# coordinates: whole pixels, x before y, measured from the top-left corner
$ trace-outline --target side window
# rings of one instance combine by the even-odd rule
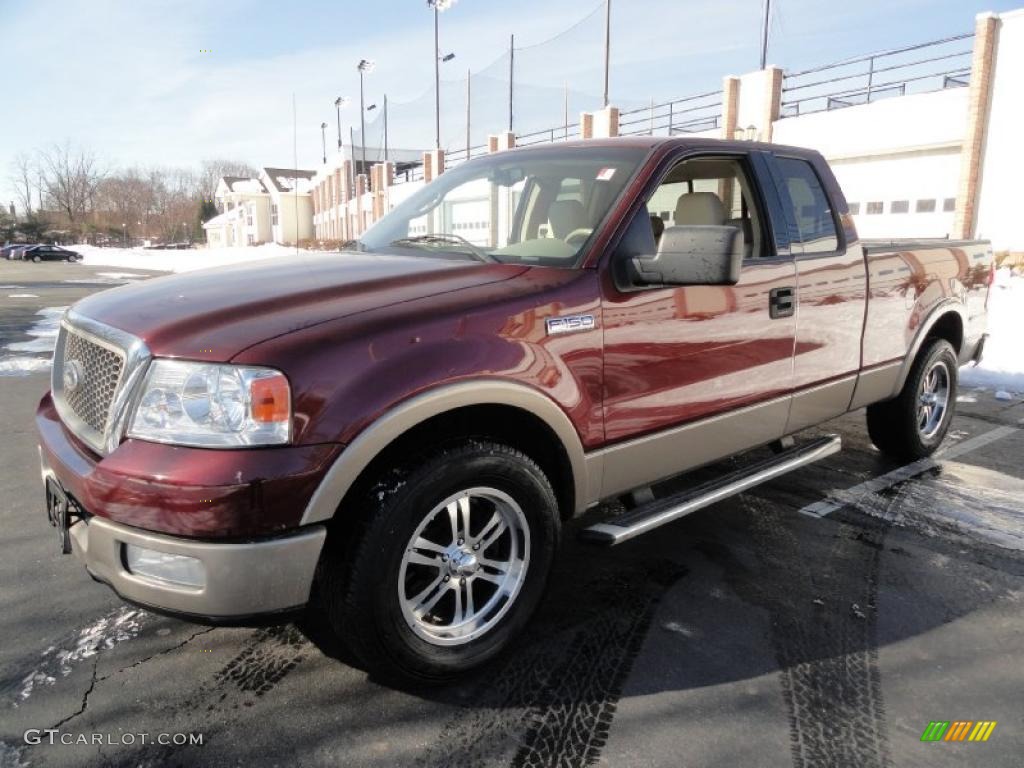
[[[710,226],[729,227],[739,230],[736,242],[743,250],[745,259],[768,255],[762,247],[761,220],[749,178],[739,160],[727,157],[701,157],[682,161],[671,169],[648,200],[647,205],[656,241],[661,245],[664,232],[673,228],[693,226]]]
[[[813,167],[806,161],[797,159],[776,157],[777,166],[788,195],[798,230],[803,253],[808,254],[833,252],[838,249],[838,238],[834,220],[827,196],[821,186]],[[872,210],[869,203],[868,212]]]

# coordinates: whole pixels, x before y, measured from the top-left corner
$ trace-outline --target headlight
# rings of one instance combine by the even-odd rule
[[[150,364],[128,432],[129,437],[164,443],[201,447],[226,447],[283,444],[290,440],[291,406],[289,385],[285,375],[273,369],[220,364],[213,364],[157,359]]]

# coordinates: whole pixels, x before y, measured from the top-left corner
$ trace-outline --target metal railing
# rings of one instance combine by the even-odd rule
[[[445,153],[445,168],[446,170],[456,166],[468,160],[482,155],[487,154],[487,143],[478,145],[467,148],[463,147],[459,149],[447,151]]]
[[[521,147],[547,143],[553,143],[578,138],[579,132],[579,122],[563,123],[562,125],[522,134],[516,137],[516,146]]]
[[[973,32],[853,58],[802,71],[784,73],[780,117],[788,117],[868,103],[877,99],[914,92],[925,92],[969,85],[972,47],[964,49],[963,42],[974,38]],[[923,52],[923,57],[914,57],[916,52]]]
[[[720,124],[722,103],[722,94],[720,90],[704,93],[621,112],[619,116],[619,134],[624,136],[633,135],[673,135],[691,133],[718,128]]]

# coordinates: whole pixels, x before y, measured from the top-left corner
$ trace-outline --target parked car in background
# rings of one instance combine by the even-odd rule
[[[0,247],[0,257],[9,260],[15,259],[14,252],[19,251],[29,246],[23,243],[14,243]]]
[[[26,261],[30,260],[37,263],[43,261],[65,261],[69,262],[80,261],[83,257],[78,252],[55,245],[51,245],[39,244],[26,247],[20,250],[15,258],[19,258]]]

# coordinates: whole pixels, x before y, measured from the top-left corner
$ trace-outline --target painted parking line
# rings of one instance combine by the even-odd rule
[[[866,481],[842,491],[843,501],[832,497],[801,507],[799,513],[816,518],[822,518],[841,508],[894,485],[919,475],[937,466],[940,459],[953,459],[1008,436],[1018,431],[1015,427],[1001,426],[964,441],[958,442],[936,452],[935,456],[922,459]]]

